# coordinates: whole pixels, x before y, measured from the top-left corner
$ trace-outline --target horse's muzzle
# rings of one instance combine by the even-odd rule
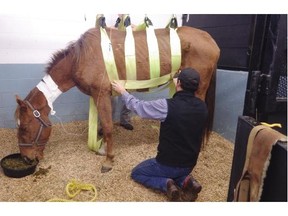
[[[30,165],[32,165],[36,160],[38,164],[39,161],[38,158],[32,159],[30,159],[26,156],[24,156],[22,157],[25,162],[26,163]]]

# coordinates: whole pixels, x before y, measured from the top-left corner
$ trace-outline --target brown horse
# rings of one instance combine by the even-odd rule
[[[84,33],[76,42],[72,43],[64,49],[54,54],[46,69],[46,76],[49,75],[56,89],[57,95],[70,89],[76,86],[84,93],[92,97],[97,108],[104,136],[104,140],[106,144],[106,158],[102,166],[102,172],[106,172],[112,169],[114,154],[113,150],[112,133],[113,125],[112,118],[111,95],[112,91],[109,78],[106,70],[101,48],[101,38],[99,29],[93,28]],[[207,124],[205,136],[207,140],[212,127],[215,91],[215,77],[218,59],[220,54],[220,50],[214,40],[208,33],[201,30],[190,27],[179,27],[177,30],[181,44],[181,68],[190,67],[194,68],[201,74],[201,82],[196,95],[207,102],[209,113],[209,121]],[[49,105],[49,101],[36,86],[23,101],[16,95],[16,100],[18,104],[15,114],[18,124],[18,141],[20,150],[22,157],[31,160],[43,158],[43,152],[51,132],[51,123],[48,116],[51,109]],[[145,80],[149,79],[149,61],[145,30],[134,32],[137,76],[137,80]],[[125,32],[114,29],[107,28],[106,30],[112,44],[118,75],[120,80],[126,80],[126,72],[124,48]],[[171,73],[171,55],[169,37],[169,29],[156,29],[155,32],[158,42],[160,58],[160,76]]]

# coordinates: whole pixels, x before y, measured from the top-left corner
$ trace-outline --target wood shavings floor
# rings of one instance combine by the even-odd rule
[[[160,202],[167,201],[166,196],[160,192],[148,189],[130,179],[130,173],[132,168],[145,159],[155,156],[157,145],[159,129],[159,122],[150,120],[141,120],[136,118],[133,119],[134,131],[125,130],[116,123],[114,127],[114,136],[115,160],[113,169],[107,173],[100,172],[102,162],[104,161],[104,157],[97,155],[88,149],[87,144],[87,132],[88,122],[84,121],[65,123],[64,127],[68,134],[64,130],[60,124],[53,125],[52,135],[46,147],[44,159],[40,161],[34,174],[18,179],[5,176],[2,169],[0,171],[0,202],[44,202],[54,198],[68,199],[65,193],[65,187],[70,180],[75,179],[83,183],[92,184],[97,188],[97,201],[108,202]],[[218,133],[213,132],[208,144],[200,154],[198,163],[193,172],[193,176],[201,183],[203,188],[198,197],[197,202],[225,202],[227,197],[234,145],[230,142],[222,137]],[[0,159],[9,154],[19,152],[17,145],[16,129],[2,129],[0,131],[0,141],[1,145],[0,154]],[[90,201],[91,195],[85,192],[72,199],[75,201]],[[77,135],[72,135],[69,133],[74,133]]]

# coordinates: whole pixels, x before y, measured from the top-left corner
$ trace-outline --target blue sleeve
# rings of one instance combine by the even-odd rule
[[[138,115],[142,118],[153,119],[163,121],[165,120],[167,115],[168,109],[167,100],[165,99],[160,99],[149,101],[140,100],[128,93],[124,93],[121,97],[122,100],[125,104],[128,109],[132,111]]]

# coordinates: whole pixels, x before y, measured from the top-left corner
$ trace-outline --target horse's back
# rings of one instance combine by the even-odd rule
[[[207,80],[208,81],[205,85],[201,85],[201,89],[203,90],[202,97],[203,99],[204,97],[214,70],[217,64],[220,53],[219,48],[212,37],[205,31],[191,27],[184,26],[177,29],[181,44],[181,65],[180,69],[187,67],[191,67],[197,70],[200,74],[203,81]],[[93,28],[84,33],[80,49],[86,50],[87,59],[96,61],[93,63],[82,62],[83,69],[77,71],[84,71],[89,65],[94,65],[94,75],[104,73],[99,71],[105,71],[104,59],[102,59],[101,48],[101,38],[99,29]],[[135,42],[136,66],[137,80],[144,80],[149,79],[150,74],[149,70],[149,53],[148,51],[146,31],[134,31],[133,33]],[[115,58],[115,61],[119,78],[125,80],[126,78],[125,51],[124,47],[126,32],[108,28],[106,28],[107,34],[110,37]],[[168,27],[161,29],[155,29],[155,34],[157,38],[159,50],[160,70],[161,76],[171,72],[171,57],[170,36]],[[92,81],[91,76],[87,76],[90,78],[86,82],[91,83]],[[110,89],[109,82],[107,81],[106,88]]]

